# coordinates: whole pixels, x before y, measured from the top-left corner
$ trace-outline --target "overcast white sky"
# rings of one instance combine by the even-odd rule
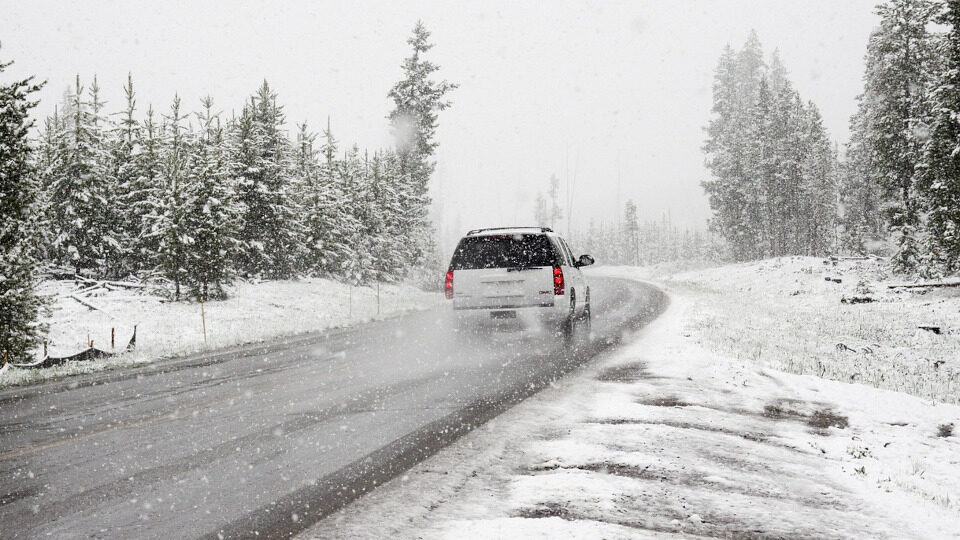
[[[96,73],[111,109],[120,107],[126,74],[132,70],[140,105],[165,110],[176,92],[192,110],[207,93],[229,114],[266,78],[279,94],[291,124],[305,120],[320,129],[329,114],[338,138],[370,149],[390,145],[387,90],[400,77],[400,62],[408,52],[405,41],[418,17],[433,34],[432,60],[441,65],[441,76],[461,85],[450,97],[455,105],[441,115],[439,165],[433,196],[442,203],[442,228],[452,237],[473,226],[532,223],[533,201],[554,173],[566,182],[576,177],[574,223],[615,222],[618,200],[635,199],[644,218],[658,218],[666,212],[680,225],[701,226],[710,213],[699,184],[706,174],[700,149],[710,108],[712,73],[722,48],[728,42],[738,48],[754,28],[768,53],[777,46],[802,96],[819,104],[832,137],[843,144],[860,85],[866,40],[876,21],[872,0],[549,2],[168,2],[53,2],[0,0],[0,59],[17,61],[13,74],[31,73],[48,80],[38,113],[46,116],[78,72],[86,82]]]

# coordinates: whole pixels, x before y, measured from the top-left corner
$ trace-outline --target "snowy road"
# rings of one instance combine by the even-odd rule
[[[628,329],[647,323],[661,311],[665,300],[658,290],[637,282],[596,278],[592,283],[596,348],[571,359],[562,348],[542,336],[504,332],[465,347],[454,342],[442,311],[436,310],[283,342],[158,363],[142,369],[109,372],[0,392],[0,538],[73,537],[117,537],[162,538],[280,536],[293,534],[411,466],[588,359]]]

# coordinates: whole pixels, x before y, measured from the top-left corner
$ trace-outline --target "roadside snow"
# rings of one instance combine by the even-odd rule
[[[625,346],[522,403],[396,479],[305,532],[302,538],[551,538],[724,537],[941,538],[960,537],[960,439],[943,435],[940,426],[960,423],[960,406],[933,403],[902,393],[771,370],[748,358],[736,359],[705,349],[690,332],[690,323],[701,315],[697,297],[683,291],[673,291],[671,309]]]
[[[203,307],[206,323],[206,344],[204,338],[200,304],[195,302],[165,302],[154,296],[139,296],[126,290],[109,291],[103,289],[84,299],[103,310],[94,310],[69,297],[77,290],[72,281],[48,281],[43,284],[42,293],[53,297],[52,314],[46,321],[50,327],[48,351],[51,356],[70,355],[85,349],[91,340],[98,349],[110,350],[111,327],[115,333],[114,350],[123,350],[137,325],[137,347],[135,352],[108,359],[78,363],[37,370],[12,368],[0,374],[0,387],[28,383],[69,374],[97,371],[110,367],[146,363],[160,358],[342,326],[435,306],[440,302],[438,294],[425,292],[408,285],[381,285],[380,290],[380,308],[378,316],[376,287],[351,287],[342,283],[324,279],[306,279],[298,281],[242,282],[235,285],[228,300],[206,302]]]
[[[813,257],[785,257],[655,277],[662,285],[696,299],[685,329],[707,348],[764,366],[799,374],[811,374],[838,381],[863,383],[949,403],[960,403],[960,287],[933,289],[889,289],[888,284],[903,282],[887,274],[884,264],[873,260],[843,260],[835,262]],[[600,270],[608,274],[650,279],[650,270],[614,268]],[[940,335],[919,328],[926,325],[940,327]]]

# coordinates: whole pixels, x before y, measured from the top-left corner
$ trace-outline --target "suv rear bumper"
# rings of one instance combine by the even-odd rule
[[[545,302],[537,305],[524,305],[520,306],[508,304],[502,304],[486,306],[478,306],[462,305],[458,306],[455,301],[453,308],[456,311],[478,311],[482,310],[491,311],[514,310],[535,310],[547,308],[553,308],[557,305],[552,301],[548,303]]]
[[[507,305],[487,306],[479,307],[465,306],[461,307],[453,306],[453,314],[460,324],[482,327],[492,325],[497,326],[514,321],[525,326],[551,326],[559,324],[566,320],[569,315],[569,307],[567,303],[558,301],[554,303],[519,307]],[[556,298],[564,298],[560,296]]]

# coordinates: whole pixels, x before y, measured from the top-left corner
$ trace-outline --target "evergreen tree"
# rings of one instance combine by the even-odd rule
[[[927,214],[926,223],[927,234],[925,240],[924,270],[928,273],[953,273],[960,270],[960,0],[948,0],[945,11],[937,17],[936,21],[949,27],[938,53],[945,63],[931,95],[932,111],[928,138],[924,146],[919,171],[918,185]]]
[[[293,183],[290,172],[292,168],[289,142],[282,129],[285,120],[281,108],[276,102],[276,95],[265,81],[243,111],[235,129],[234,155],[232,159],[238,168],[236,172],[240,201],[245,209],[239,236],[243,244],[239,261],[242,272],[249,276],[260,275],[270,278],[281,279],[293,277],[297,271],[301,253],[300,235],[296,225],[300,223],[297,205],[293,197]]]
[[[563,212],[560,203],[560,180],[553,173],[550,177],[546,194],[538,193],[535,200],[534,217],[537,226],[553,228],[557,228],[563,216]]]
[[[342,277],[349,260],[353,258],[355,251],[353,242],[358,234],[359,224],[344,192],[341,175],[342,163],[336,161],[337,143],[331,131],[329,123],[323,135],[323,143],[319,150],[325,161],[315,168],[312,164],[312,147],[302,143],[300,161],[304,162],[307,185],[307,194],[304,200],[304,234],[307,257],[306,270],[312,274],[333,277]]]
[[[867,49],[863,94],[859,98],[859,107],[856,120],[851,127],[855,132],[853,139],[863,146],[869,158],[861,163],[868,168],[863,172],[870,181],[876,182],[882,192],[887,223],[895,233],[898,251],[893,261],[898,270],[908,270],[916,266],[918,248],[913,233],[918,223],[919,215],[914,184],[921,146],[915,135],[922,127],[922,120],[926,115],[923,88],[928,85],[931,64],[934,60],[933,41],[927,27],[936,9],[936,4],[929,0],[890,0],[876,9],[881,19],[880,26],[871,34]]]
[[[184,247],[184,279],[189,287],[189,295],[199,299],[218,299],[226,297],[224,286],[229,284],[234,276],[234,261],[240,245],[237,231],[242,210],[236,202],[223,143],[223,132],[218,117],[213,111],[213,98],[207,97],[202,100],[204,111],[198,116],[202,129],[189,149],[184,194],[185,208],[183,217],[184,227],[190,236]]]
[[[163,202],[166,191],[162,179],[162,167],[164,134],[165,126],[154,121],[154,109],[150,105],[137,133],[135,147],[140,150],[133,154],[133,168],[137,172],[133,185],[123,191],[129,196],[123,200],[123,207],[129,221],[129,230],[136,235],[131,237],[130,266],[136,270],[155,269],[161,236],[153,233],[153,226],[158,218],[163,212]]]
[[[426,30],[418,23],[409,42],[414,53],[403,62],[404,78],[389,91],[395,107],[389,118],[398,142],[395,150],[359,153],[355,147],[338,159],[337,143],[328,127],[318,153],[314,148],[315,138],[303,124],[294,144],[284,131],[284,112],[266,81],[224,129],[207,99],[199,117],[201,128],[194,133],[176,97],[169,113],[156,122],[151,106],[142,122],[137,121],[137,100],[130,74],[124,87],[125,107],[115,116],[107,116],[96,78],[86,92],[79,81],[41,130],[36,170],[44,189],[34,205],[43,215],[36,228],[41,232],[38,251],[48,260],[71,265],[76,272],[108,277],[155,273],[171,281],[175,296],[218,297],[235,274],[286,279],[301,271],[360,282],[397,280],[409,274],[412,267],[429,262],[435,253],[429,219],[428,182],[435,165],[437,114],[450,105],[443,97],[456,85],[432,80],[437,67],[422,57],[431,47]],[[554,204],[551,221],[559,220],[559,206]]]
[[[104,214],[107,210],[109,185],[104,178],[99,112],[99,105],[93,106],[83,98],[84,91],[78,75],[75,86],[69,94],[64,112],[65,120],[61,131],[56,135],[58,148],[61,158],[49,172],[46,181],[50,193],[50,210],[52,225],[58,233],[53,242],[53,251],[58,262],[71,265],[78,273],[85,270],[98,275],[103,272],[107,253],[115,241],[107,227],[111,220]]]
[[[115,207],[118,217],[117,222],[118,236],[121,240],[123,261],[122,272],[131,273],[148,267],[148,263],[139,241],[144,224],[144,216],[149,213],[149,201],[155,192],[156,186],[146,182],[140,167],[142,147],[142,127],[135,117],[136,109],[136,99],[132,79],[132,75],[128,74],[127,84],[123,87],[126,104],[112,138],[111,150],[112,174],[116,187]]]
[[[768,189],[769,198],[766,213],[770,218],[767,232],[771,239],[770,243],[773,247],[769,254],[775,256],[808,252],[804,234],[808,227],[811,210],[806,203],[802,173],[802,165],[810,151],[806,135],[806,112],[799,95],[792,85],[788,71],[780,59],[779,53],[776,49],[771,57],[768,78],[770,84],[771,98],[773,169],[771,184]]]
[[[758,243],[756,217],[756,188],[750,185],[747,171],[749,148],[753,141],[749,138],[750,118],[757,103],[762,60],[756,35],[752,34],[748,43],[738,55],[728,44],[721,55],[714,79],[712,117],[707,128],[708,137],[704,147],[712,177],[702,182],[715,215],[711,225],[725,237],[730,244],[735,260],[745,260],[755,257]]]
[[[407,200],[411,203],[407,208],[409,228],[408,233],[411,244],[420,248],[413,252],[413,263],[427,257],[435,250],[428,216],[430,201],[428,191],[430,177],[435,169],[433,157],[437,147],[436,134],[438,113],[450,106],[450,102],[445,99],[445,95],[458,86],[446,81],[434,81],[431,76],[440,68],[423,57],[434,46],[428,42],[430,34],[419,20],[408,43],[412,48],[412,54],[403,61],[403,78],[393,86],[388,95],[394,101],[394,108],[389,115],[395,139],[400,175],[403,182],[399,189],[408,191]]]
[[[624,207],[624,217],[619,226],[610,227],[591,221],[586,231],[573,231],[570,238],[571,244],[594,256],[602,264],[625,265],[651,265],[670,262],[713,262],[725,260],[727,255],[721,238],[698,230],[682,229],[673,225],[665,215],[662,221],[647,221],[639,223],[636,206],[631,200]]]
[[[543,227],[548,227],[550,224],[551,218],[546,199],[542,193],[538,193],[535,202],[534,215],[535,225]]]
[[[42,85],[34,82],[32,76],[24,79],[0,84],[0,214],[3,218],[0,222],[0,354],[6,353],[9,359],[23,359],[38,342],[43,329],[37,320],[44,302],[36,291],[38,276],[38,252],[36,248],[38,215],[36,174],[32,161],[33,150],[29,141],[29,133],[33,125],[29,112],[38,103],[31,100],[31,94],[40,90]],[[13,62],[0,62],[1,75]]]
[[[38,251],[40,260],[50,262],[57,260],[57,254],[54,248],[55,240],[59,234],[56,226],[53,212],[52,187],[56,175],[61,172],[65,149],[65,124],[59,113],[59,108],[55,106],[53,115],[46,118],[38,142],[39,149],[35,167],[37,172],[40,189],[38,193],[38,212],[37,229]]]
[[[318,158],[318,152],[315,146],[317,135],[309,131],[306,121],[299,125],[295,147],[294,166],[291,174],[295,180],[295,186],[294,200],[299,201],[301,209],[298,215],[298,227],[305,235],[309,235],[313,224],[314,210],[310,205],[315,202],[314,197],[315,191],[319,189],[319,176],[320,164]],[[316,259],[308,241],[304,244],[298,265],[299,269],[308,274],[313,274],[317,273]]]
[[[292,175],[295,179],[295,189],[294,198],[299,201],[304,201],[309,194],[310,188],[315,183],[319,173],[318,153],[314,146],[317,138],[316,134],[309,131],[307,123],[303,122],[298,127]]]
[[[624,210],[624,218],[622,226],[622,248],[624,259],[627,263],[636,266],[640,265],[640,225],[636,205],[632,200],[628,200],[625,205]]]
[[[116,277],[121,275],[125,248],[123,240],[121,217],[117,202],[117,194],[118,180],[116,176],[118,165],[113,159],[112,150],[113,142],[110,136],[112,129],[111,123],[104,113],[105,104],[100,97],[100,87],[95,74],[89,89],[90,129],[91,148],[93,152],[94,176],[99,197],[94,200],[95,206],[94,213],[91,217],[93,227],[100,240],[99,249],[100,253],[96,273],[101,276]]]
[[[548,194],[550,201],[548,226],[552,228],[558,227],[563,216],[563,213],[560,206],[560,180],[555,175],[551,175]]]
[[[788,71],[775,52],[768,67],[764,63],[759,42],[753,33],[742,50],[736,53],[728,46],[721,55],[715,76],[713,114],[707,129],[708,138],[704,146],[711,177],[702,183],[714,214],[710,227],[726,239],[736,261],[792,254],[823,254],[830,250],[836,213],[836,157],[829,145],[829,139],[813,105],[805,106],[790,82]],[[669,252],[676,252],[684,239],[669,232],[673,244],[664,245]],[[659,228],[653,232],[665,233]]]
[[[341,261],[338,273],[345,281],[354,284],[363,284],[372,279],[373,255],[367,232],[371,222],[370,198],[368,194],[368,185],[364,178],[362,161],[358,157],[358,149],[354,147],[345,153],[343,160],[336,164],[335,172],[342,196],[341,203],[352,218],[350,223],[340,231],[344,242],[349,248],[349,257]]]
[[[393,152],[376,152],[369,161],[366,173],[369,177],[370,189],[374,211],[373,228],[369,230],[370,236],[375,240],[372,249],[375,279],[388,282],[396,281],[403,276],[407,260],[413,254],[406,237],[407,224],[405,220],[405,211],[406,201],[398,187],[402,185],[400,181],[399,161]]]
[[[800,165],[801,179],[800,187],[801,203],[798,213],[805,218],[797,226],[800,242],[800,252],[811,255],[825,255],[837,248],[835,235],[837,216],[836,208],[839,165],[836,152],[828,138],[818,108],[810,101],[804,110],[805,115],[803,129],[805,151]]]
[[[884,199],[880,185],[873,179],[871,171],[875,169],[872,163],[873,155],[864,138],[863,114],[861,110],[851,118],[851,130],[850,139],[846,146],[846,155],[840,167],[840,205],[841,211],[840,222],[843,229],[840,241],[844,249],[859,254],[865,253],[886,235],[886,225],[882,211]]]
[[[746,175],[742,182],[744,191],[744,202],[741,227],[747,231],[753,242],[752,246],[743,246],[751,259],[773,256],[776,247],[773,242],[773,224],[775,203],[775,176],[778,171],[777,156],[775,152],[773,100],[767,79],[762,76],[758,88],[755,106],[750,110],[749,123],[745,129],[748,135],[743,171]]]
[[[157,246],[156,258],[157,269],[174,284],[174,298],[180,300],[186,276],[187,249],[192,240],[185,217],[186,211],[186,182],[188,147],[186,137],[186,131],[182,123],[186,116],[181,112],[179,96],[175,96],[171,106],[170,114],[164,118],[166,124],[160,149],[159,170],[160,187],[155,200],[151,202],[152,213],[146,217],[149,224],[147,235],[154,240]]]

